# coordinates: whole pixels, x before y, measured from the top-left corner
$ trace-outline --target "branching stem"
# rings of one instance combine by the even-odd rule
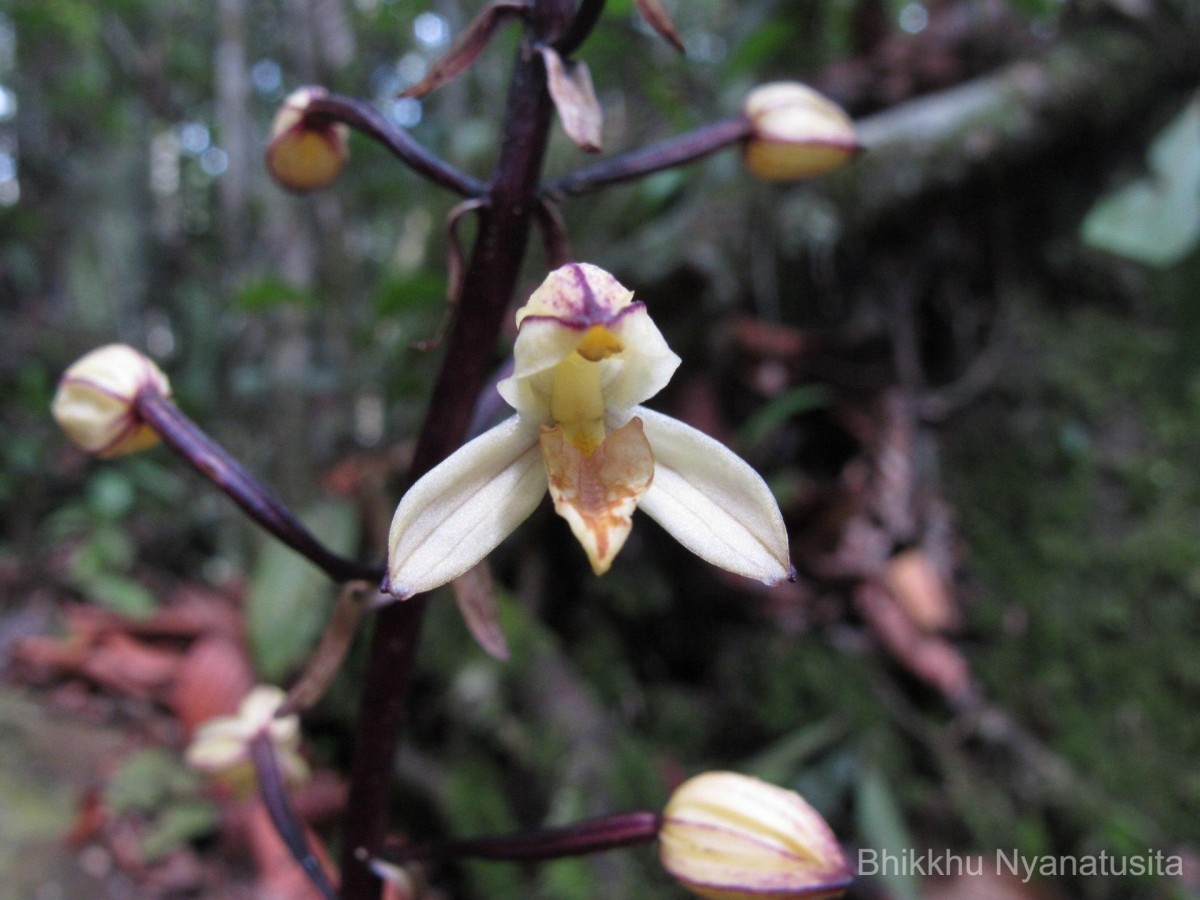
[[[168,398],[154,391],[142,391],[134,398],[134,409],[137,415],[154,429],[168,446],[225,493],[256,522],[284,543],[311,561],[338,583],[358,579],[379,583],[385,571],[383,565],[362,563],[341,556],[326,548],[283,503],[241,465],[232,455],[209,436]]]

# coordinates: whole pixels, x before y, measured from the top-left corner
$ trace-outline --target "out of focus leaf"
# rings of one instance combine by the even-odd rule
[[[141,849],[143,858],[146,862],[151,863],[192,840],[216,831],[220,818],[219,808],[214,804],[197,799],[175,800],[162,811],[142,838]]]
[[[581,61],[566,61],[552,48],[544,46],[540,48],[546,66],[549,91],[554,102],[564,130],[569,138],[579,147],[588,152],[599,152],[602,144],[603,112],[596,95],[588,67]]]
[[[175,797],[196,791],[198,782],[195,774],[187,769],[178,755],[165,749],[156,747],[137,752],[126,760],[108,784],[105,794],[105,801],[109,808],[118,815],[135,811],[146,812],[153,811]]]
[[[820,385],[804,385],[785,391],[774,397],[746,421],[740,430],[738,437],[741,443],[753,445],[777,429],[791,417],[827,405],[830,398],[829,389]]]
[[[253,572],[246,602],[247,633],[253,657],[260,674],[267,680],[277,681],[297,667],[313,646],[327,618],[332,592],[328,578],[316,567],[287,547],[272,541],[265,545]],[[330,503],[319,504],[302,517],[305,524],[327,547],[340,554],[350,554],[358,541],[358,522],[356,513],[351,503]]]
[[[435,62],[424,79],[404,90],[403,97],[421,98],[456,77],[470,67],[487,47],[497,28],[504,22],[520,15],[527,8],[523,2],[494,2],[486,7],[468,26],[458,40],[442,58]]]
[[[313,298],[309,293],[280,279],[268,277],[249,283],[234,296],[234,306],[248,312],[258,312],[282,306],[298,306],[312,304]]]
[[[1150,174],[1108,195],[1096,203],[1085,218],[1082,227],[1082,239],[1090,245],[1151,266],[1166,267],[1179,262],[1200,242],[1200,98],[1187,105],[1182,113],[1157,136],[1149,152]]]
[[[803,726],[783,736],[740,766],[739,770],[773,783],[782,784],[789,782],[808,758],[844,737],[847,731],[846,723],[838,717],[831,717],[824,720]]]
[[[873,766],[865,769],[857,785],[856,802],[857,824],[863,847],[876,850],[882,859],[887,853],[897,857],[917,848],[904,821],[896,798],[882,771]],[[899,900],[920,900],[921,894],[920,885],[913,874],[901,868],[897,869],[884,869],[880,879],[887,884],[889,895]]]
[[[152,614],[157,607],[157,602],[153,593],[140,584],[130,579],[107,573],[98,573],[83,581],[81,586],[89,598],[99,602],[116,612],[132,618],[141,618]]]

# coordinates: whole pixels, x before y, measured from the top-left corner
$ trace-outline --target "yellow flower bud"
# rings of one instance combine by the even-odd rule
[[[347,125],[333,122],[315,124],[305,116],[311,101],[328,93],[320,87],[305,87],[292,92],[283,102],[274,119],[271,138],[266,151],[266,165],[271,175],[285,188],[300,192],[316,190],[326,187],[338,177],[349,156]]]
[[[171,395],[168,379],[149,358],[129,346],[113,344],[94,350],[73,364],[62,376],[51,408],[55,419],[71,441],[85,451],[96,456],[109,457],[135,452],[153,446],[158,440],[158,435],[139,418],[134,408],[135,396],[142,391],[152,391],[165,396]]]
[[[809,87],[795,82],[778,82],[761,86],[750,93],[743,106],[743,113],[752,125],[752,133],[744,147],[745,166],[754,176],[766,180],[793,180],[821,175],[841,166],[860,149],[852,121],[841,108]]]
[[[660,831],[660,857],[665,869],[687,889],[709,900],[815,900],[840,896],[851,881],[850,869],[838,842],[821,816],[799,795],[751,777],[729,772],[711,772],[692,778],[677,789],[666,806]]]

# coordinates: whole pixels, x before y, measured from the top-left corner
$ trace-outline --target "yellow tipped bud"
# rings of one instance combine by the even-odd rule
[[[660,857],[665,869],[687,889],[709,900],[815,900],[840,896],[851,881],[849,866],[835,837],[821,816],[800,795],[751,777],[728,772],[711,772],[692,778],[677,789],[666,806],[660,831]]]
[[[149,358],[129,346],[113,344],[96,349],[73,364],[62,376],[51,409],[54,417],[72,443],[89,453],[101,457],[112,457],[145,449],[157,443],[158,435],[139,418],[134,408],[135,396],[142,391],[152,391],[164,396],[171,395],[168,379]]]
[[[331,184],[341,172],[349,156],[347,125],[333,122],[315,124],[307,118],[308,108],[313,100],[326,95],[326,90],[318,87],[305,87],[292,92],[283,102],[274,119],[271,138],[266,151],[266,165],[271,175],[284,187],[299,192],[318,190]]]
[[[764,180],[796,180],[820,175],[840,167],[860,149],[853,123],[839,106],[805,85],[794,82],[778,82],[761,86],[750,93],[743,106],[743,112],[754,128],[744,147],[745,166],[754,176]]]

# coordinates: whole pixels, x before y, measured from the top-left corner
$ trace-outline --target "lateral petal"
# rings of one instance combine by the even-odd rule
[[[537,426],[513,416],[459,449],[413,485],[398,505],[389,534],[389,573],[385,589],[400,599],[440,586],[463,574],[491,551],[534,511],[548,485],[537,438]]]
[[[594,572],[599,575],[607,571],[626,539],[632,527],[632,513],[654,478],[654,459],[638,418],[633,418],[621,428],[614,431],[588,456],[567,439],[562,426],[542,427],[540,442],[551,494],[556,510],[568,523],[587,554]]]
[[[671,417],[639,406],[630,411],[641,419],[655,459],[654,481],[638,505],[683,545],[706,561],[727,570],[771,585],[786,579],[792,573],[787,533],[779,507],[765,482],[748,464],[721,443]]]

